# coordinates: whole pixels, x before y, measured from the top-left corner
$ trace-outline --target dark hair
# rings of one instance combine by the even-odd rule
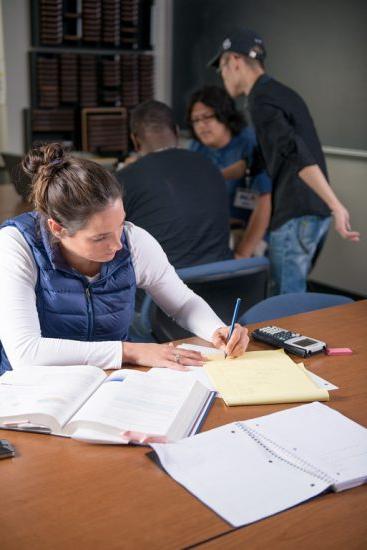
[[[231,132],[233,136],[239,134],[243,127],[246,125],[244,117],[237,109],[234,101],[226,91],[226,90],[217,86],[210,86],[208,85],[194,92],[190,99],[187,110],[186,117],[187,124],[193,138],[197,139],[191,120],[191,115],[194,104],[200,102],[207,106],[212,108],[218,121],[224,124]]]
[[[93,161],[74,157],[65,151],[59,143],[52,143],[38,146],[28,152],[22,163],[24,171],[32,178],[31,198],[34,203],[35,209],[47,218],[52,218],[68,231],[70,236],[86,225],[89,217],[95,213],[100,211],[122,195],[121,187],[112,174]]]
[[[132,133],[140,137],[144,136],[145,132],[159,133],[168,129],[176,135],[176,127],[172,111],[166,104],[155,100],[151,100],[142,103],[132,110],[130,118],[130,128]]]

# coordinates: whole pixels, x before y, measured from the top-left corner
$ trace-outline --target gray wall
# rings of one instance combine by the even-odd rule
[[[207,61],[213,56],[229,29],[239,26],[247,26],[256,30],[263,36],[268,50],[267,65],[268,72],[295,89],[304,97],[310,109],[324,145],[367,150],[367,107],[366,94],[367,72],[367,1],[361,0],[174,0],[174,26],[173,89],[174,107],[176,114],[182,123],[185,105],[191,92],[205,82],[219,82],[213,69],[206,68]]]
[[[318,282],[363,295],[367,297],[367,158],[330,155],[326,154],[331,184],[336,193],[350,211],[353,228],[361,232],[362,237],[359,243],[353,243],[345,241],[336,233],[334,229],[330,230],[326,243],[310,278]]]

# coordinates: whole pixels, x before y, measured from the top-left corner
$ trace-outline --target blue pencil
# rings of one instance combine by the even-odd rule
[[[233,314],[229,332],[227,339],[227,344],[230,339],[232,335],[234,328],[235,325],[237,321],[239,310],[240,305],[242,300],[241,298],[237,298]],[[227,355],[225,352],[225,357],[226,359]]]

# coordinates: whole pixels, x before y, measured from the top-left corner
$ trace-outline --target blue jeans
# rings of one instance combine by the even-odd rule
[[[318,245],[325,237],[329,227],[331,218],[322,218],[318,216],[302,216],[302,217],[291,219],[276,230],[270,232],[269,247],[270,273],[270,294],[272,295],[306,291],[307,276],[310,270],[313,258]]]

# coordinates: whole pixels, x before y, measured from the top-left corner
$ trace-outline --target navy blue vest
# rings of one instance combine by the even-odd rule
[[[134,315],[136,283],[134,271],[125,233],[122,234],[123,248],[117,252],[113,260],[102,265],[100,277],[97,281],[91,283],[82,275],[68,266],[63,257],[57,244],[52,242],[49,232],[37,213],[31,212],[6,221],[1,227],[14,226],[21,232],[31,249],[38,268],[38,275],[36,287],[36,302],[42,337],[68,339],[82,341],[124,341],[128,339],[128,331]],[[11,368],[3,347],[1,352],[0,373]]]

